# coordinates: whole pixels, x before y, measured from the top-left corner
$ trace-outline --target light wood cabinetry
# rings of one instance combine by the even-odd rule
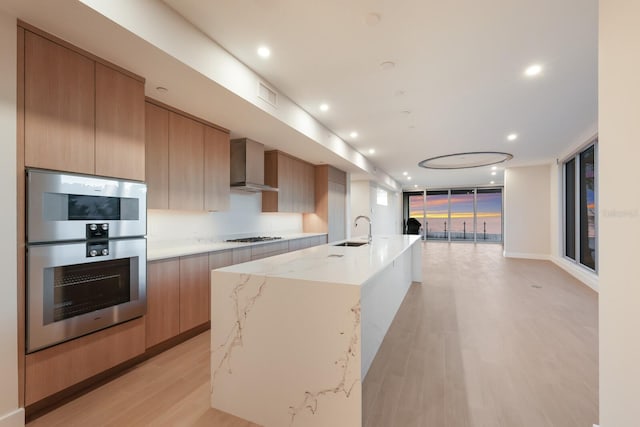
[[[204,210],[204,164],[203,159],[204,145],[204,125],[188,118],[169,111],[169,208],[180,210]]]
[[[169,209],[169,111],[146,101],[145,106],[145,151],[147,190],[147,207],[150,209]]]
[[[233,264],[237,264],[246,262],[251,261],[251,247],[244,247],[242,248],[234,249],[232,254],[233,260]]]
[[[207,322],[210,317],[210,290],[209,267],[209,254],[191,255],[190,256],[180,257],[180,329],[181,333]]]
[[[327,243],[327,235],[321,235],[319,236],[314,236],[297,239],[291,240],[289,242],[289,252],[300,250],[315,246],[321,245]]]
[[[210,252],[209,256],[209,270],[212,270],[225,267],[234,264],[233,258],[233,254],[235,250],[227,250],[223,251]]]
[[[96,84],[95,97],[96,104],[95,115],[96,125],[95,144],[95,171],[96,175],[110,176],[145,181],[145,118],[144,83],[103,65],[97,62],[95,72]]]
[[[265,153],[265,184],[278,188],[279,192],[263,192],[262,201],[262,212],[285,212],[300,213],[313,212],[315,207],[313,202],[315,189],[314,182],[313,165],[279,151],[270,151]]]
[[[145,352],[145,322],[143,318],[138,318],[92,334],[84,336],[31,354],[26,355],[25,404],[29,405],[135,357]]]
[[[147,313],[145,317],[146,327],[146,349],[175,336],[180,333],[180,261],[176,258],[165,260],[155,261],[147,263]]]
[[[305,214],[303,217],[303,230],[306,232],[328,233],[328,242],[332,242],[346,239],[346,173],[338,169],[328,165],[320,165],[315,167],[315,214]]]
[[[230,149],[229,132],[151,99],[146,100],[146,142],[148,201],[148,207],[152,209],[196,210],[217,211],[229,209],[230,185]]]
[[[289,241],[281,241],[283,242],[268,243],[251,246],[251,260],[255,260],[277,255],[284,253],[289,252]]]
[[[25,164],[28,166],[91,174],[95,168],[94,162],[95,72],[95,62],[88,58],[32,32],[25,30],[24,75],[25,129]]]
[[[204,133],[204,209],[208,211],[219,211],[228,209],[230,201],[230,141],[229,134],[211,127],[205,126]]]
[[[110,65],[62,41],[26,30],[24,34],[24,86],[18,89],[24,91],[25,136],[24,145],[26,166],[139,180],[145,180],[144,115],[144,79]]]

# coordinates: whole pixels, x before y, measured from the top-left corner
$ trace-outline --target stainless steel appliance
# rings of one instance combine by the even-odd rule
[[[33,169],[27,169],[27,352],[32,352],[143,315],[146,309],[146,184],[138,182]]]
[[[231,189],[247,192],[278,191],[278,189],[264,184],[264,165],[265,157],[263,144],[251,140],[247,138],[237,139],[231,141],[231,150],[230,155],[231,161],[230,176]]]
[[[253,237],[239,238],[235,239],[225,240],[225,242],[242,243],[250,243],[268,241],[279,240],[283,238],[281,237],[267,236],[257,236]]]

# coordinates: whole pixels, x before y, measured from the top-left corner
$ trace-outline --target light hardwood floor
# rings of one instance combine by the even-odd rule
[[[505,259],[500,246],[430,242],[424,245],[424,285],[413,284],[399,311],[365,380],[363,390],[364,425],[390,427],[527,426],[589,427],[598,421],[598,361],[597,294],[549,262]],[[209,336],[207,332],[140,365],[115,380],[32,422],[28,426],[254,426],[247,422],[209,408]]]
[[[598,421],[598,361],[597,294],[548,261],[503,259],[501,246],[430,242],[424,245],[424,284],[412,286],[399,311],[365,380],[363,390],[364,426],[409,426],[460,427],[464,426],[511,427],[574,426],[589,427]]]

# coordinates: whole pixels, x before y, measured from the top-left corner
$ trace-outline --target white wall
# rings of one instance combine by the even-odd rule
[[[351,236],[359,236],[366,235],[368,231],[368,226],[364,220],[358,221],[358,228],[354,227],[354,219],[359,215],[365,215],[371,218],[372,222],[372,235],[383,235],[402,234],[402,204],[401,193],[389,191],[374,182],[368,181],[352,181],[350,189],[350,226]],[[379,189],[387,192],[387,206],[377,204],[377,193]]]
[[[17,263],[15,202],[16,198],[16,74],[17,54],[16,49],[17,37],[16,19],[0,11],[0,77],[0,139],[0,189],[6,209],[0,210],[0,268],[2,272],[0,283],[0,426],[24,426],[24,412],[18,408],[17,341],[17,284],[16,267]]]
[[[165,210],[148,210],[148,227],[147,234],[150,241],[198,239],[216,240],[227,237],[254,235],[271,235],[302,232],[302,214],[261,213],[261,193],[231,193],[230,207],[228,211],[218,212],[171,211]]]
[[[549,259],[550,255],[550,166],[545,164],[540,166],[518,167],[505,169],[504,204],[504,248],[505,256],[538,259]]]
[[[629,0],[602,0],[600,4],[599,77],[599,211],[599,273],[600,405],[600,426],[605,427],[640,426],[640,244],[640,190],[638,184],[638,165],[640,157],[640,28],[637,21],[640,14],[640,2]]]

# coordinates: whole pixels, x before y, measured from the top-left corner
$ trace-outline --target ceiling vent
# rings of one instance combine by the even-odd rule
[[[273,106],[277,108],[277,95],[276,91],[272,89],[262,82],[259,82],[258,87],[258,97]]]

